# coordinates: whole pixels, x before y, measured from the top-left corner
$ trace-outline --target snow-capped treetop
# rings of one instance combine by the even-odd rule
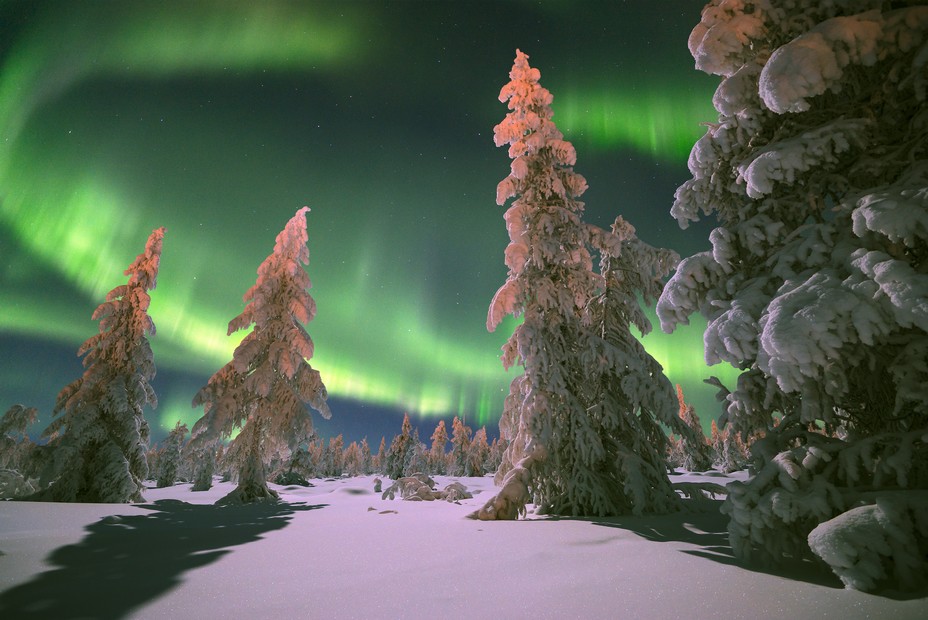
[[[493,129],[496,146],[510,144],[511,172],[497,187],[497,204],[502,205],[513,196],[519,196],[504,214],[510,239],[504,255],[510,276],[492,300],[486,325],[492,332],[506,314],[519,315],[525,312],[540,312],[546,316],[545,321],[557,320],[556,316],[570,315],[585,305],[597,281],[586,245],[586,231],[580,220],[584,204],[576,200],[587,188],[585,179],[570,168],[576,161],[575,149],[563,136],[551,120],[553,96],[538,83],[540,72],[528,65],[528,56],[518,50],[509,82],[501,89],[500,100],[508,103],[510,111],[502,122]],[[537,288],[533,304],[526,306],[526,287],[529,280]],[[542,272],[557,264],[560,277],[553,279]],[[522,275],[528,264],[532,273]]]
[[[636,292],[651,300],[660,292],[660,281],[676,258],[672,253],[658,251],[637,240],[632,227],[619,217],[610,233],[582,222],[583,204],[577,199],[587,188],[584,178],[573,171],[577,153],[552,122],[552,95],[539,84],[540,74],[518,50],[510,76],[499,97],[510,110],[494,131],[496,146],[509,145],[510,174],[497,185],[497,204],[515,197],[504,216],[510,241],[504,255],[509,275],[491,302],[486,326],[492,331],[506,315],[525,317],[503,347],[502,362],[505,368],[520,364],[525,372],[513,380],[500,421],[501,434],[508,443],[497,478],[504,488],[477,514],[480,519],[514,518],[532,497],[541,509],[563,514],[614,514],[673,511],[678,501],[667,478],[661,450],[666,439],[658,421],[677,425],[672,389],[655,360],[647,355],[628,329],[633,323],[647,333],[651,326],[640,307]],[[592,252],[598,252],[603,260],[599,274],[594,268]]]
[[[297,211],[277,237],[274,250],[260,265],[256,282],[244,295],[245,309],[229,323],[228,334],[254,326],[235,350],[232,361],[216,373],[194,398],[194,406],[204,404],[204,415],[193,428],[193,437],[229,436],[235,427],[243,424],[253,412],[266,417],[264,431],[271,437],[278,437],[297,444],[310,436],[313,423],[303,404],[308,403],[327,420],[331,415],[326,401],[327,393],[319,374],[308,362],[314,352],[312,340],[303,325],[314,318],[316,306],[308,291],[311,282],[304,268],[308,261],[306,218],[309,208],[303,207]]]
[[[157,228],[148,238],[144,252],[140,253],[123,274],[130,276],[127,284],[113,288],[91,316],[99,322],[99,332],[85,341],[78,351],[85,369],[82,376],[61,390],[57,397],[53,414],[61,414],[43,432],[56,447],[55,461],[43,475],[44,482],[53,484],[44,491],[43,498],[56,501],[124,502],[141,500],[142,481],[149,472],[145,455],[149,438],[149,427],[143,415],[143,407],[157,405],[157,398],[150,382],[155,375],[153,356],[147,336],[155,333],[155,326],[148,312],[150,301],[149,290],[155,288],[165,228]]]

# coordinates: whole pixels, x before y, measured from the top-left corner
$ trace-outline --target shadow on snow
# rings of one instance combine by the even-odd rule
[[[777,565],[765,565],[757,562],[745,563],[735,557],[728,539],[727,518],[719,512],[722,500],[702,500],[698,508],[690,512],[683,512],[665,515],[633,516],[595,518],[545,516],[538,520],[563,520],[585,521],[597,526],[624,529],[652,542],[674,542],[692,545],[695,549],[680,549],[681,553],[703,558],[737,568],[830,588],[843,589],[843,584],[826,565],[807,559],[787,559]]]
[[[195,505],[176,500],[160,500],[137,506],[152,511],[148,514],[106,517],[86,527],[87,534],[81,542],[56,549],[45,560],[54,568],[36,576],[30,581],[0,593],[0,618],[89,618],[112,619],[126,617],[134,610],[154,600],[180,583],[183,572],[210,564],[230,552],[232,547],[258,541],[264,534],[286,527],[295,512],[321,508],[326,505],[306,505],[269,502],[235,506]]]

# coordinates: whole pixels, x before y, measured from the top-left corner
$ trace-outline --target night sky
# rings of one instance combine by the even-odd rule
[[[497,98],[519,47],[554,95],[554,121],[579,152],[575,169],[588,180],[586,220],[606,227],[621,213],[645,241],[686,255],[708,248],[709,221],[681,230],[669,214],[675,188],[689,177],[685,160],[705,121],[716,119],[710,100],[718,80],[695,71],[686,43],[704,0],[579,2],[359,2],[134,2],[0,0],[0,414],[16,402],[39,407],[43,429],[59,390],[82,373],[77,347],[98,329],[90,315],[109,290],[127,281],[123,273],[155,227],[167,227],[157,288],[151,294],[159,407],[148,414],[156,441],[179,419],[191,425],[202,413],[189,405],[195,391],[227,360],[244,332],[229,338],[225,332],[277,234],[297,209],[308,204],[309,273],[319,314],[307,327],[317,346],[312,363],[328,387],[333,418],[314,421],[321,436],[345,433],[347,441],[395,435],[406,410],[427,440],[438,419],[462,414],[473,428],[486,424],[492,437],[513,372],[503,372],[498,349],[511,333],[511,321],[489,334],[484,324],[490,299],[506,277],[504,208],[495,205],[495,186],[510,170],[506,150],[493,145],[493,128],[508,110]],[[655,333],[643,340],[707,423],[719,411],[702,379],[713,373],[731,379],[732,369],[705,367],[701,324],[664,336],[655,322]]]

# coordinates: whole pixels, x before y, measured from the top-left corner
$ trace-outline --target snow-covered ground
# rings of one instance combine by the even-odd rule
[[[206,493],[191,493],[189,484],[146,491],[147,504],[125,505],[0,502],[0,618],[372,618],[537,618],[694,619],[759,618],[928,619],[928,597],[904,600],[846,590],[830,572],[807,564],[768,572],[740,567],[730,556],[723,517],[712,512],[654,518],[557,519],[532,516],[519,522],[482,522],[465,518],[495,492],[491,477],[460,479],[475,496],[459,503],[382,500],[371,476],[315,482],[314,488],[278,487],[283,503],[237,507],[211,505],[234,486],[222,482]],[[452,479],[437,477],[439,489]],[[686,475],[674,481],[707,479]]]

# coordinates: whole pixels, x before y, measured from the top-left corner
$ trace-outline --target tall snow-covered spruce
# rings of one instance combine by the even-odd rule
[[[513,380],[500,422],[501,436],[509,442],[496,478],[502,490],[473,516],[485,520],[514,519],[533,501],[541,512],[575,515],[609,515],[676,510],[679,501],[669,482],[663,456],[666,438],[658,421],[676,429],[682,426],[677,416],[674,393],[659,364],[647,354],[628,329],[634,324],[645,334],[651,329],[635,294],[652,304],[661,290],[661,279],[677,260],[672,252],[655,249],[636,239],[633,228],[619,217],[610,232],[582,222],[583,203],[577,200],[587,187],[585,179],[573,171],[577,153],[552,122],[552,95],[539,84],[540,72],[528,65],[528,57],[518,50],[508,83],[499,95],[511,110],[494,131],[497,147],[508,143],[512,172],[497,186],[497,204],[516,196],[504,216],[511,241],[504,252],[509,276],[492,300],[486,325],[492,332],[507,314],[523,318],[502,350],[503,366],[522,365],[525,373]],[[600,253],[600,273],[593,268],[593,251]]]
[[[729,390],[723,420],[742,433],[767,432],[753,447],[754,477],[745,484],[733,483],[724,509],[731,517],[729,532],[734,553],[743,558],[759,555],[775,559],[815,554],[828,561],[848,586],[869,589],[890,581],[907,587],[927,580],[928,523],[921,508],[928,499],[928,85],[928,7],[921,2],[852,0],[842,2],[713,0],[688,40],[697,68],[722,78],[713,100],[719,116],[693,148],[688,165],[693,177],[678,189],[672,213],[683,227],[703,214],[716,216],[720,225],[710,234],[711,250],[683,260],[656,307],[665,332],[699,311],[709,321],[704,343],[707,363],[727,362],[745,371]],[[899,543],[867,545],[882,537]],[[869,530],[870,543],[859,536]]]
[[[273,253],[259,266],[257,282],[244,294],[245,310],[229,322],[228,334],[254,326],[235,350],[232,360],[215,373],[193,399],[193,406],[204,405],[204,414],[194,425],[189,449],[196,451],[200,445],[231,436],[236,428],[241,429],[228,453],[237,455],[238,486],[219,503],[244,503],[277,499],[276,493],[267,486],[265,462],[270,453],[286,451],[295,436],[304,439],[311,437],[312,421],[306,403],[328,420],[327,392],[319,373],[307,361],[313,357],[313,343],[303,326],[314,318],[316,305],[308,290],[312,284],[303,266],[310,262],[307,244],[306,217],[309,207],[302,207],[291,219],[277,238]]]
[[[53,448],[52,459],[42,476],[42,490],[30,498],[45,501],[120,503],[145,501],[142,496],[143,481],[148,475],[146,452],[149,441],[149,426],[144,417],[144,406],[157,406],[157,398],[149,382],[156,376],[152,352],[147,336],[155,334],[155,326],[148,313],[150,298],[148,291],[155,288],[165,228],[158,228],[151,233],[144,250],[124,272],[129,278],[128,283],[112,289],[91,317],[99,322],[99,333],[86,340],[78,351],[86,368],[82,376],[61,390],[57,397],[54,413],[59,415],[44,432]]]

